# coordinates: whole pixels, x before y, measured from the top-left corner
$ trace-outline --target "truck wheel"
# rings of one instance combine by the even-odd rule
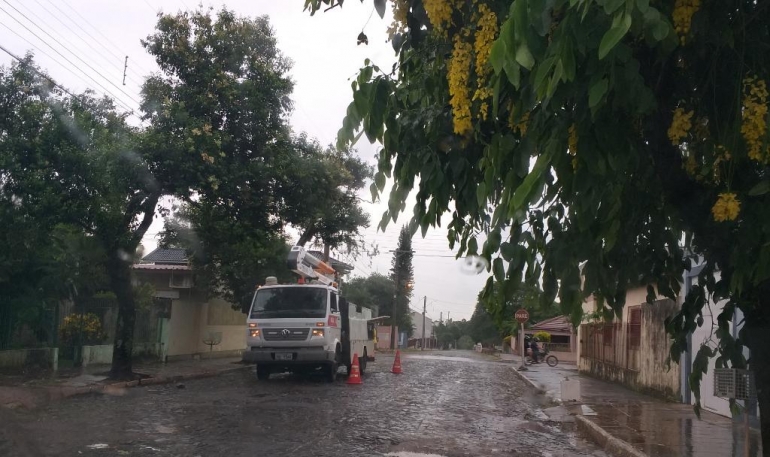
[[[269,379],[270,373],[269,369],[266,367],[261,365],[257,365],[256,369],[257,379],[262,381],[267,380]]]
[[[326,366],[325,369],[325,375],[326,381],[332,383],[336,381],[336,377],[339,365],[338,365],[336,361],[331,364]]]

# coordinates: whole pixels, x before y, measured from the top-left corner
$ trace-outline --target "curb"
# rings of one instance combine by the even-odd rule
[[[533,381],[527,377],[522,373],[518,371],[515,367],[511,367],[514,372],[519,378],[523,380],[530,385],[539,393],[544,394],[546,391],[539,386]]]
[[[648,457],[646,454],[634,448],[631,444],[612,435],[594,422],[578,414],[575,418],[578,429],[587,435],[608,453],[617,457]]]
[[[187,375],[179,375],[163,377],[150,377],[142,379],[130,381],[124,381],[101,385],[97,385],[71,388],[61,387],[48,389],[50,399],[61,399],[93,393],[99,393],[116,389],[147,386],[168,384],[176,382],[214,377],[250,368],[249,364],[241,366],[215,371],[200,372]]]

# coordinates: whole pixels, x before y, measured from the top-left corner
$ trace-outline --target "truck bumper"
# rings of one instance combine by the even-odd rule
[[[263,365],[287,366],[298,365],[325,365],[330,364],[334,361],[335,353],[320,348],[263,348],[253,347],[243,353],[243,362],[252,363]],[[285,354],[291,354],[291,360],[281,359],[280,357]],[[279,354],[278,358],[275,354]]]

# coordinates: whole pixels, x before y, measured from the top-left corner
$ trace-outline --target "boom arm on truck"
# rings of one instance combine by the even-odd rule
[[[335,285],[337,272],[329,265],[307,251],[301,246],[293,246],[290,251],[288,257],[288,268],[295,273],[304,279],[316,280],[325,285]]]

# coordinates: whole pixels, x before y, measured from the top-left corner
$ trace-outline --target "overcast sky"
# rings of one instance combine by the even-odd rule
[[[61,84],[78,93],[89,88],[117,99],[121,107],[138,111],[139,89],[144,77],[157,69],[153,59],[141,48],[140,40],[153,32],[158,12],[171,13],[200,6],[192,0],[0,0],[0,44],[19,57],[28,51],[34,52],[39,65]],[[223,5],[243,16],[268,15],[277,35],[279,47],[294,63],[291,75],[295,82],[294,97],[295,108],[290,122],[297,133],[304,131],[324,144],[333,143],[351,97],[350,78],[356,75],[366,57],[386,69],[396,60],[385,31],[391,20],[388,14],[383,20],[373,12],[372,2],[347,1],[343,7],[311,17],[302,10],[304,0],[232,0],[203,2],[203,6],[220,9]],[[428,315],[437,320],[441,313],[454,319],[470,318],[479,291],[486,281],[487,274],[468,275],[448,248],[444,230],[430,230],[424,239],[418,234],[413,241],[414,250],[415,290],[412,309],[422,309],[423,296],[427,296]],[[378,243],[382,254],[372,259],[339,257],[357,267],[353,275],[367,275],[373,272],[387,273],[390,267],[391,249],[396,249],[399,227],[408,220],[404,214],[384,232],[377,232],[376,228],[386,204],[364,204],[371,215],[372,227],[365,232],[367,241]],[[377,147],[363,138],[356,146],[360,156],[373,164]],[[156,220],[143,244],[149,250],[155,247],[154,235],[162,228],[162,221]],[[356,37],[363,28],[369,38],[369,46],[357,46]],[[0,50],[0,63],[7,66],[13,58]],[[124,67],[126,55],[128,68],[124,85]],[[361,197],[371,198],[366,190]]]

